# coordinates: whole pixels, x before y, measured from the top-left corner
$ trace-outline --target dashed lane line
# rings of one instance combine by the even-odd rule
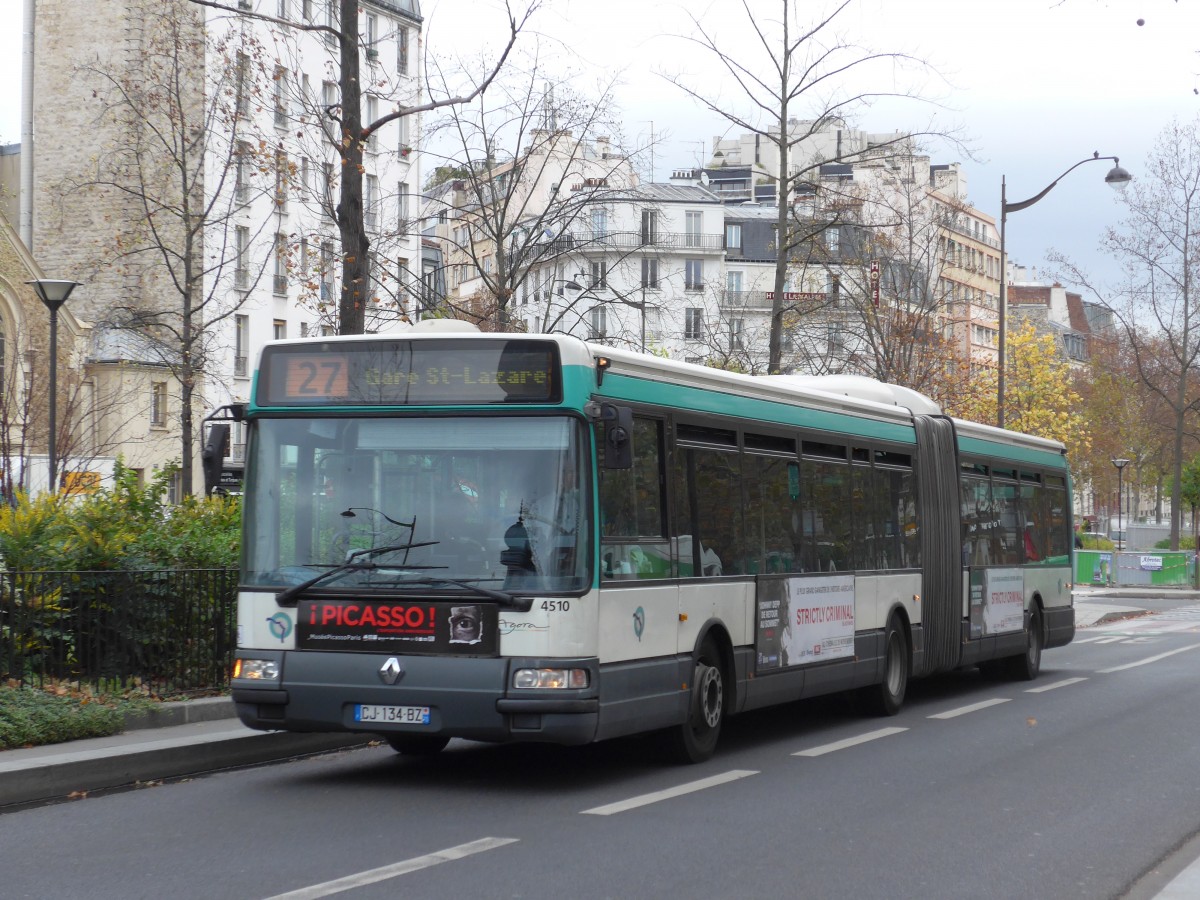
[[[443,863],[456,860],[517,842],[516,838],[487,837],[461,845],[374,869],[368,870],[323,883],[310,886],[268,898],[268,900],[314,900],[393,878]]]
[[[934,719],[945,720],[954,718],[1005,703],[1010,702],[1010,698],[993,698],[990,699],[929,716],[927,718]]]
[[[605,805],[581,811],[581,814],[607,816],[623,812],[728,783],[760,773],[754,770],[732,770],[728,772],[684,784]]]
[[[1073,677],[1033,688],[1026,689],[1025,693],[1042,693],[1076,684],[1088,680],[1086,677]]]
[[[1200,644],[1194,644],[1188,646],[1182,647],[1133,662],[1117,666],[1097,670],[1097,674],[1106,674],[1123,671],[1154,663],[1175,655],[1197,649],[1200,649]]]
[[[792,756],[807,757],[818,757],[830,753],[846,749],[879,739],[908,731],[908,729],[904,727],[886,727],[870,732],[842,740],[810,748],[793,753]]]

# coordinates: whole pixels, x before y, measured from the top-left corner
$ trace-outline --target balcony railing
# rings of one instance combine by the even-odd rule
[[[724,249],[724,234],[700,234],[669,232],[646,234],[639,232],[592,232],[585,231],[574,234],[564,235],[544,244],[548,255],[573,251],[606,250],[625,250],[719,252]]]

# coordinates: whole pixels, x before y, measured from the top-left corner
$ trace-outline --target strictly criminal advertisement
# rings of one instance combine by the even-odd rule
[[[757,668],[762,671],[850,657],[854,651],[854,575],[837,575],[760,580],[758,587]]]

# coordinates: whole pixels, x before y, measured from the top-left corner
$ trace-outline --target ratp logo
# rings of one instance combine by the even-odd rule
[[[281,643],[285,642],[292,632],[293,628],[293,624],[291,618],[285,613],[279,612],[274,615],[266,619],[270,631],[273,637],[277,638]]]
[[[644,631],[645,621],[645,616],[644,609],[639,606],[633,613],[633,626],[635,635],[640,643]]]

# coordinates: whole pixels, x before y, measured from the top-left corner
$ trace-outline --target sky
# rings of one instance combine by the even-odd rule
[[[961,134],[965,146],[945,142],[929,147],[934,162],[963,164],[972,205],[999,220],[1001,178],[1006,179],[1009,204],[1032,197],[1078,162],[1093,155],[1115,156],[1137,179],[1162,130],[1174,119],[1190,123],[1200,112],[1200,5],[1192,0],[853,0],[833,21],[840,39],[879,53],[904,53],[929,61],[919,82],[905,82],[931,102],[883,101],[855,111],[851,124],[869,131],[925,130],[933,115],[936,129]],[[645,144],[654,133],[657,177],[706,162],[714,136],[739,133],[664,78],[674,74],[734,107],[739,103],[737,92],[703,53],[680,37],[694,33],[691,16],[699,18],[738,59],[753,59],[741,0],[691,0],[687,5],[643,0],[543,0],[521,41],[525,49],[537,45],[587,85],[617,74],[620,84],[616,96],[627,140]],[[1116,282],[1116,264],[1098,247],[1105,228],[1120,225],[1120,209],[1103,179],[1111,163],[1097,161],[1074,170],[1036,205],[1008,216],[1007,245],[1010,260],[1047,272],[1046,255],[1054,249],[1103,282]],[[443,65],[473,67],[480,54],[496,53],[504,38],[503,0],[422,0],[427,48]],[[32,0],[0,0],[0,143],[20,140],[21,5]],[[891,89],[891,71],[875,70],[870,81],[845,86],[852,91]],[[759,18],[777,18],[779,0],[744,0]],[[833,8],[827,0],[803,0],[804,14]]]

